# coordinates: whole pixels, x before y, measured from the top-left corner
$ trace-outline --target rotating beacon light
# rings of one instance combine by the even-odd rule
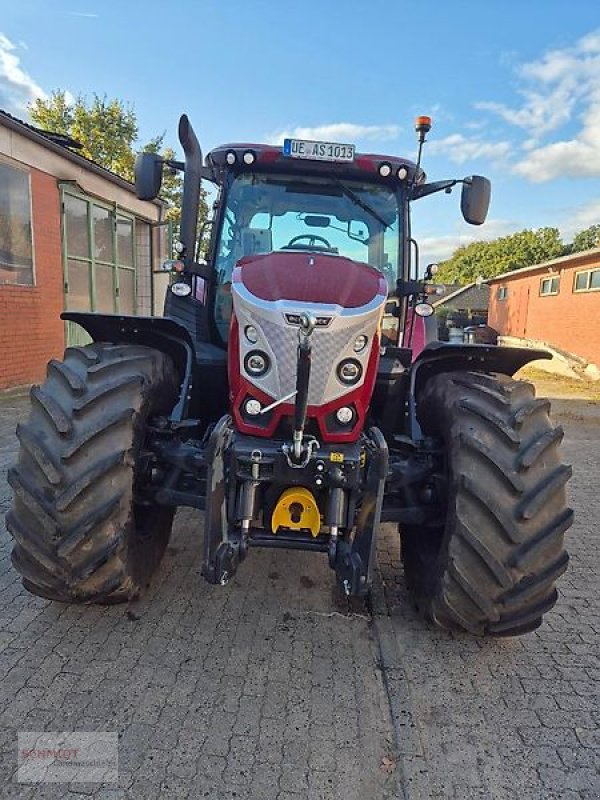
[[[432,121],[431,117],[424,115],[417,117],[415,121],[415,130],[417,134],[418,148],[418,154],[415,177],[420,167],[423,146],[426,140],[426,135],[431,129],[432,125]]]

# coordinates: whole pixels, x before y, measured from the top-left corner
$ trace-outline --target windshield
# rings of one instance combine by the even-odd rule
[[[317,252],[341,256],[370,264],[382,272],[391,288],[395,286],[398,270],[401,209],[399,197],[388,187],[356,181],[343,181],[329,177],[303,178],[299,176],[244,174],[234,180],[228,192],[216,255],[217,286],[215,302],[215,319],[221,338],[227,339],[231,310],[231,278],[234,266],[244,256],[281,251]]]

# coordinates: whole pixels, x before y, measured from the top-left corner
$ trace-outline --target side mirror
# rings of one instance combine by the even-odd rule
[[[475,175],[464,179],[461,198],[461,209],[463,217],[467,223],[475,225],[480,225],[485,222],[489,208],[491,191],[491,184],[489,180],[482,176]]]
[[[134,168],[136,197],[141,200],[152,200],[157,197],[161,187],[163,162],[162,158],[158,154],[147,152],[142,152],[137,155]]]

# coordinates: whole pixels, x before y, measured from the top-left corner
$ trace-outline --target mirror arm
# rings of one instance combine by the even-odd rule
[[[169,159],[164,159],[163,164],[174,170],[180,171],[184,171],[185,167],[185,163],[180,161]]]
[[[442,191],[446,191],[450,190],[459,183],[465,183],[464,179],[451,179],[447,180],[434,182],[414,187],[411,194],[411,199],[415,200]]]
[[[180,161],[168,159],[164,159],[162,163],[171,169],[176,171],[185,172],[185,163]],[[202,166],[200,172],[201,178],[209,181],[216,184],[218,182],[214,175],[213,170],[208,167]]]

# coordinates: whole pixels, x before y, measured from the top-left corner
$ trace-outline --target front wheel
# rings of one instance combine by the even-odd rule
[[[572,523],[573,513],[567,504],[565,485],[571,475],[571,468],[561,463],[559,447],[564,432],[549,421],[549,401],[536,399],[531,384],[500,375],[462,372],[439,374],[429,382],[418,401],[418,417],[424,433],[442,439],[446,455],[447,505],[445,526],[434,530],[411,528],[401,529],[402,554],[407,585],[423,615],[441,627],[482,635],[518,635],[539,627],[543,614],[552,608],[558,596],[554,584],[567,567],[568,556],[563,547],[564,534]]]
[[[18,461],[8,474],[16,498],[7,517],[7,527],[15,540],[11,558],[27,590],[50,599],[68,602],[114,603],[136,597],[145,587],[161,559],[172,529],[173,510],[142,499],[138,490],[144,482],[143,449],[147,419],[170,410],[175,401],[178,382],[171,359],[160,351],[137,345],[94,344],[66,349],[64,360],[49,362],[47,379],[42,386],[32,388],[29,420],[17,427],[20,446]]]

